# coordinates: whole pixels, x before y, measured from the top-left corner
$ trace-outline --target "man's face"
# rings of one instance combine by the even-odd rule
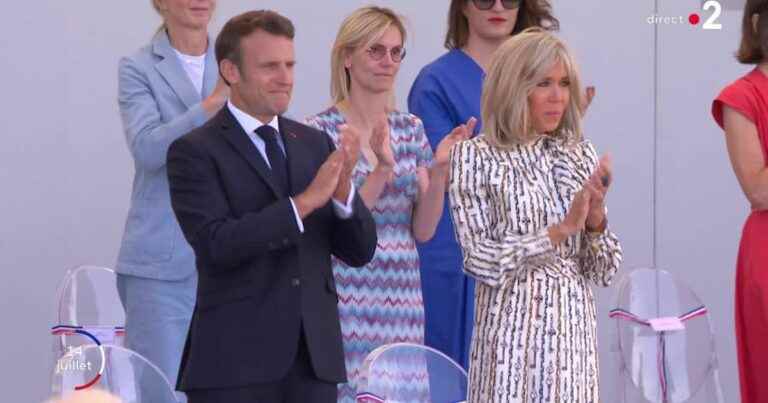
[[[241,40],[241,68],[233,68],[229,77],[225,77],[230,81],[233,101],[242,105],[248,113],[266,123],[275,116],[283,113],[287,110],[292,93],[294,68],[295,62],[293,41],[287,37],[274,35],[262,30],[257,30]]]

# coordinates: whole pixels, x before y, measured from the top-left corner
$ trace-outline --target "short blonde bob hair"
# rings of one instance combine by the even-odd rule
[[[506,148],[532,141],[539,135],[534,129],[530,112],[529,96],[538,84],[557,63],[563,63],[570,82],[570,99],[559,125],[550,135],[574,143],[582,139],[580,104],[582,97],[578,70],[574,60],[564,43],[553,34],[540,28],[529,28],[505,41],[493,55],[484,83],[481,103],[483,130],[488,141],[497,146]]]
[[[407,32],[402,18],[392,10],[384,7],[367,6],[358,9],[344,19],[337,34],[331,54],[331,96],[334,103],[338,103],[349,97],[350,89],[350,76],[345,65],[345,59],[348,55],[361,47],[368,47],[381,38],[392,25],[398,29],[402,37],[402,43],[405,44]]]

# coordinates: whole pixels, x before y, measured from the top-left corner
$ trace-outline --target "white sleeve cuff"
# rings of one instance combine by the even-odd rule
[[[353,213],[353,202],[355,194],[355,188],[354,183],[351,183],[350,191],[347,199],[346,204],[342,204],[336,200],[332,199],[334,210],[337,216],[342,219],[347,219],[351,217]]]
[[[303,222],[299,215],[298,211],[294,202],[293,198],[289,198],[292,207],[294,212],[297,225],[300,232],[300,233],[304,233],[304,229]]]

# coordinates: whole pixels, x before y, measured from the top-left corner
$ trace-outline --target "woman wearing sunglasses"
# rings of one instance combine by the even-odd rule
[[[406,53],[404,46],[406,32],[402,19],[390,9],[370,6],[358,9],[343,21],[336,38],[331,57],[331,89],[334,106],[306,120],[308,124],[329,134],[337,146],[348,131],[354,131],[359,136],[362,152],[352,175],[355,187],[372,213],[377,226],[378,244],[373,260],[362,268],[353,268],[334,258],[333,265],[349,383],[340,386],[339,401],[355,402],[356,382],[362,361],[375,347],[394,342],[424,343],[424,317],[418,255],[415,243],[428,240],[433,234],[443,209],[448,170],[448,156],[452,145],[468,137],[473,128],[473,121],[449,131],[437,147],[434,155],[425,135],[421,121],[413,115],[392,109],[394,80]],[[428,389],[425,380],[424,385],[414,385],[414,401],[429,401]],[[412,368],[419,379],[426,379],[418,374],[424,368]]]
[[[556,30],[560,23],[552,16],[550,4],[545,0],[451,0],[447,32],[444,45],[449,51],[422,69],[413,84],[408,99],[409,111],[422,119],[430,144],[434,147],[456,126],[473,118],[479,118],[481,90],[486,69],[493,52],[509,37],[529,27],[545,27]],[[454,236],[453,228],[446,205],[434,237],[429,243],[418,246],[422,262],[422,280],[426,320],[425,343],[442,351],[467,368],[468,353],[473,324],[474,281],[462,274],[462,255]],[[481,123],[477,122],[475,133],[479,131]]]

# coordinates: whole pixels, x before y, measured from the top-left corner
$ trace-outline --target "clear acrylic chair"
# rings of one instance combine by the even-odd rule
[[[54,325],[50,331],[53,336],[52,345],[53,366],[57,365],[59,359],[72,350],[79,347],[96,344],[123,345],[125,315],[116,287],[116,273],[109,268],[94,266],[78,266],[67,271],[60,284],[56,296]],[[74,386],[78,380],[74,379],[69,383]]]
[[[456,403],[465,401],[467,394],[467,373],[460,365],[438,350],[422,345],[410,343],[394,343],[379,347],[370,353],[363,362],[357,385],[357,401],[361,403],[387,402],[408,403],[424,402],[439,403]]]
[[[178,403],[175,393],[168,380],[157,367],[138,353],[120,346],[101,344],[90,344],[71,349],[57,360],[51,376],[51,391],[56,399],[65,398],[76,391],[90,389],[102,389],[122,399],[122,403]]]
[[[56,320],[51,332],[56,336],[54,349],[57,357],[66,353],[66,346],[76,347],[82,344],[90,344],[92,340],[72,331],[78,329],[83,329],[96,336],[102,343],[123,345],[125,314],[116,287],[116,275],[114,271],[108,268],[95,266],[79,266],[67,271],[58,289],[56,304]]]
[[[658,269],[641,268],[630,272],[623,277],[618,286],[617,307],[609,313],[616,326],[615,349],[618,357],[620,401],[624,403],[671,403],[724,402],[720,383],[713,330],[706,307],[695,293],[685,284],[666,271]]]

